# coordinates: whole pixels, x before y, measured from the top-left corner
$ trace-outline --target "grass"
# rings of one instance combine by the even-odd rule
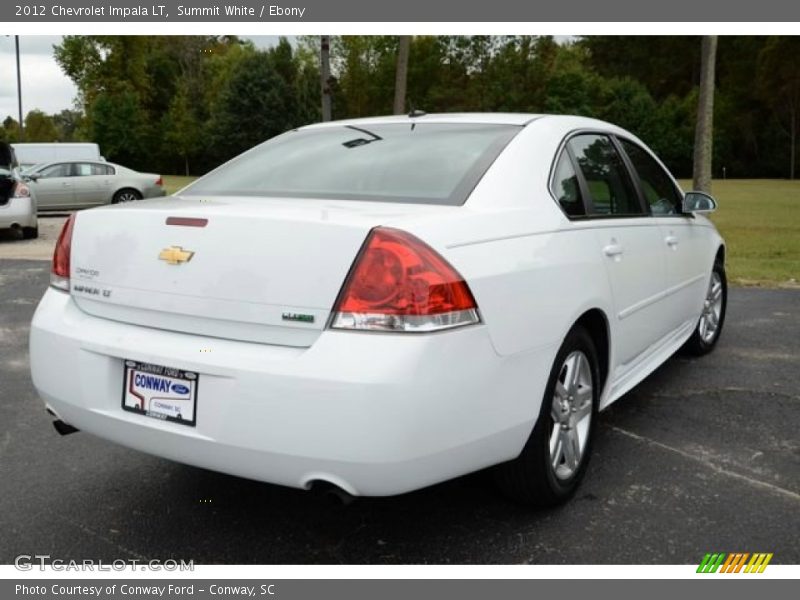
[[[190,183],[197,178],[193,176],[163,175],[165,191],[166,189],[167,194],[172,194]]]
[[[719,204],[718,210],[711,217],[726,240],[727,246],[727,272],[730,282],[742,285],[756,285],[797,287],[800,283],[800,181],[774,180],[714,180],[712,192]],[[185,176],[164,176],[165,189],[172,194],[196,178]],[[691,181],[680,181],[684,189],[691,189]]]
[[[727,273],[730,281],[742,285],[756,285],[798,287],[800,280],[800,181],[776,180],[715,180],[712,185],[712,193],[718,202],[718,209],[711,217],[726,241],[727,251]],[[685,190],[691,189],[691,181],[680,181]]]

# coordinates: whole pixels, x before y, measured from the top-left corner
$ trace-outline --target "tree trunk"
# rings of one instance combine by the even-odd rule
[[[393,111],[395,115],[405,114],[406,110],[406,95],[409,57],[411,36],[399,36],[399,42],[397,58],[395,86],[394,107]]]
[[[694,190],[710,193],[711,189],[711,176],[713,141],[713,118],[714,88],[717,36],[704,36],[702,40],[700,82],[694,150],[693,179]]]
[[[794,106],[792,106],[790,120],[790,181],[795,179],[796,149],[796,129],[797,112]]]
[[[331,101],[330,78],[330,36],[323,35],[321,38],[321,46],[320,53],[321,67],[320,71],[321,77],[322,120],[324,122],[332,120]]]
[[[188,154],[184,156],[185,162],[185,175],[188,176],[190,175],[189,163]]]

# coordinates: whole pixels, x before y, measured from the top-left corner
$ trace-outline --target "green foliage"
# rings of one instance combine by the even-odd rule
[[[278,53],[255,52],[246,56],[236,64],[219,96],[211,116],[209,127],[210,145],[206,148],[213,151],[224,160],[289,129],[295,125],[295,107],[293,103],[294,94],[290,82],[282,78],[279,69],[287,67]]]
[[[294,47],[285,40],[265,52],[233,36],[66,36],[55,51],[57,62],[78,87],[81,116],[64,111],[51,119],[57,140],[90,139],[99,143],[106,157],[139,168],[162,172],[202,172],[269,137],[320,118],[319,37],[302,36]],[[559,43],[549,36],[414,36],[411,42],[406,105],[430,112],[491,111],[580,114],[607,120],[625,127],[648,143],[678,176],[690,176],[699,73],[699,38],[684,36],[592,36]],[[796,38],[723,36],[719,42],[715,112],[714,175],[720,176],[724,167],[728,176],[786,176],[790,171],[790,145],[800,121],[800,71],[795,64],[800,45]],[[331,40],[333,118],[359,117],[391,113],[398,41],[397,36],[338,36]],[[37,136],[53,136],[45,118],[33,116]],[[19,131],[13,119],[0,130],[0,137],[13,140]]]
[[[142,109],[139,97],[135,92],[129,90],[116,93],[108,92],[97,95],[89,108],[91,119],[90,138],[98,144],[106,157],[134,168],[146,168],[147,162],[142,159],[147,148],[148,126],[146,115]]]
[[[25,133],[25,140],[28,142],[54,142],[59,141],[59,134],[55,125],[53,117],[47,115],[43,112],[39,110],[32,110],[26,116],[24,125]]]
[[[190,157],[195,155],[200,148],[201,136],[200,124],[195,115],[195,111],[191,103],[188,81],[184,80],[180,81],[162,123],[162,129],[164,136],[164,140],[168,146],[169,154],[177,154],[183,161],[183,171],[185,175],[190,175]]]

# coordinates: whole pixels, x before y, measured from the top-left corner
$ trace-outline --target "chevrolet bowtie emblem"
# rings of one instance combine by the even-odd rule
[[[171,246],[171,247],[163,249],[158,256],[159,259],[165,261],[172,266],[190,261],[194,254],[194,252],[185,250],[179,246]]]

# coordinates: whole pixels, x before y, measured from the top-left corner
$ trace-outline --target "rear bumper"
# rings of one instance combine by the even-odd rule
[[[30,198],[9,198],[6,204],[0,205],[0,229],[8,228],[14,225],[18,225],[21,227],[37,227],[37,213],[34,200]]]
[[[46,403],[66,422],[82,430],[144,452],[222,472],[295,487],[307,487],[315,480],[329,481],[356,495],[390,495],[409,491],[510,459],[519,453],[533,426],[552,358],[549,349],[501,358],[494,351],[484,326],[426,335],[394,335],[325,331],[309,349],[222,340],[129,325],[87,315],[66,294],[50,289],[41,301],[31,326],[30,357],[34,385]],[[121,410],[123,358],[200,372],[196,428],[149,418]]]
[[[142,190],[143,194],[143,198],[152,198],[163,197],[167,195],[166,191],[163,187],[154,185],[146,188]]]

